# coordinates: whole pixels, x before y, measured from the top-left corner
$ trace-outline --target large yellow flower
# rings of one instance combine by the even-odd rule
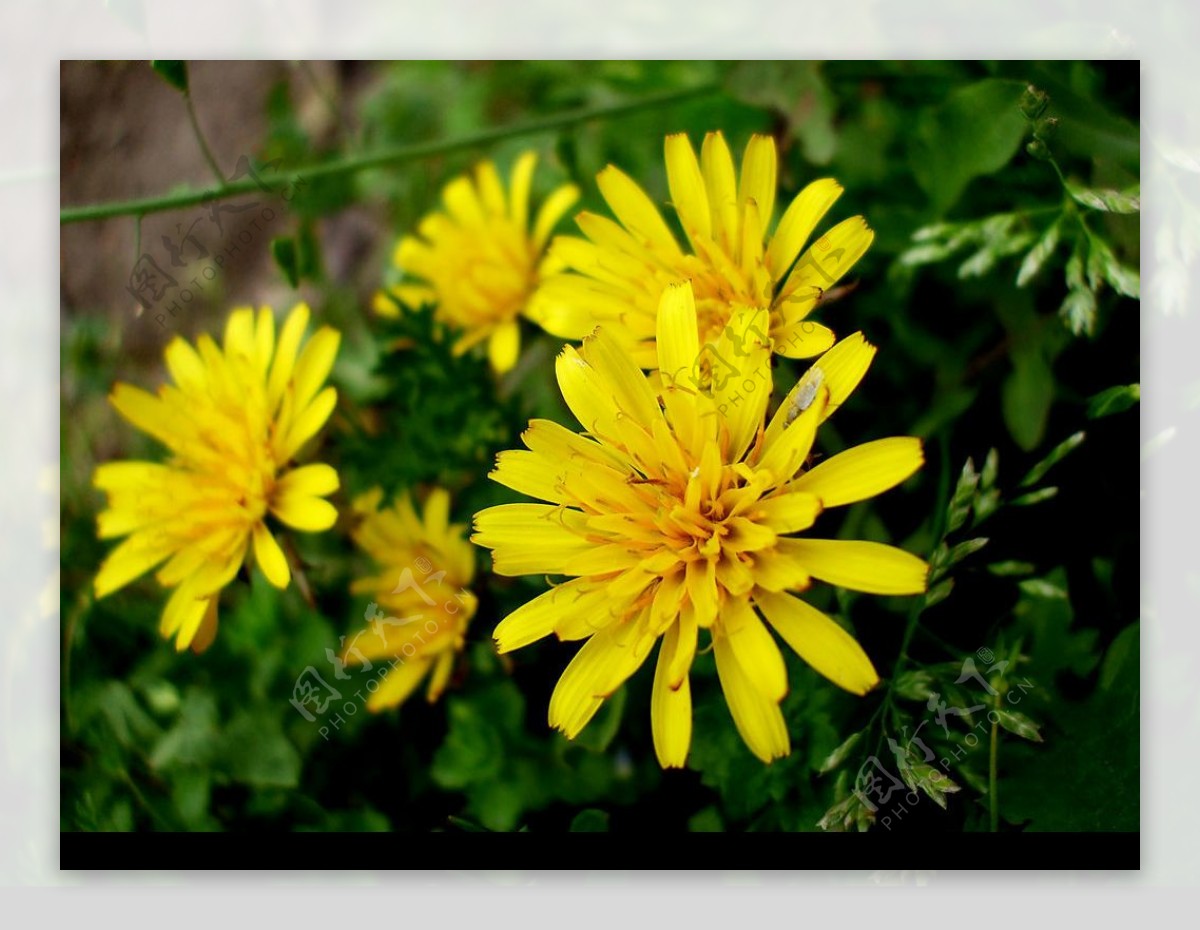
[[[431,671],[426,697],[435,702],[447,684],[478,601],[466,588],[474,575],[474,552],[465,538],[465,525],[449,523],[450,494],[441,488],[433,490],[427,501],[423,519],[417,515],[408,496],[381,510],[382,491],[377,487],[356,499],[352,509],[363,518],[352,534],[357,544],[372,556],[380,569],[377,574],[354,581],[352,592],[370,594],[374,599],[366,628],[345,644],[341,659],[347,664],[377,663],[380,659],[392,659],[379,687],[367,697],[367,710],[376,711],[397,706],[407,698]]]
[[[285,589],[291,579],[287,559],[266,523],[268,512],[291,528],[310,532],[328,529],[336,521],[336,509],[322,497],[339,488],[337,472],[325,463],[294,467],[292,459],[329,419],[338,398],[333,387],[322,388],[336,356],[341,335],[324,326],[300,350],[310,311],[302,303],[291,311],[276,341],[274,314],[269,307],[237,309],[229,316],[221,349],[208,334],[199,336],[196,348],[178,336],[166,347],[165,362],[175,384],[162,386],[156,395],[121,382],[114,386],[109,400],[122,417],[166,446],[171,456],[165,463],[125,461],[102,464],[95,470],[94,485],[108,494],[108,508],[97,516],[100,538],[128,537],[105,559],[93,583],[97,597],[104,597],[164,562],[155,576],[161,585],[174,589],[163,610],[160,629],[164,637],[176,636],[176,649],[206,649],[216,634],[218,595],[239,570],[253,541],[255,559],[271,584]]]
[[[518,358],[520,339],[518,316],[527,313],[529,299],[548,267],[544,256],[547,241],[562,216],[578,200],[579,190],[571,183],[556,188],[541,206],[530,230],[529,200],[537,153],[525,152],[514,164],[507,193],[494,164],[487,160],[476,167],[473,180],[465,175],[449,182],[442,193],[445,212],[432,212],[419,221],[418,236],[404,236],[395,248],[394,261],[401,271],[424,283],[404,282],[390,291],[394,298],[410,308],[435,301],[437,318],[463,332],[454,349],[460,353],[487,339],[490,364],[498,374],[511,369]],[[394,316],[398,313],[393,302],[380,294],[373,305],[381,315]]]
[[[529,450],[501,452],[492,479],[548,503],[500,505],[476,514],[474,541],[493,550],[494,570],[499,575],[541,574],[574,576],[510,614],[493,633],[502,653],[554,634],[563,640],[586,640],[559,681],[549,704],[549,723],[573,738],[661,640],[652,694],[652,728],[658,760],[665,767],[684,765],[692,736],[689,671],[702,628],[711,636],[720,681],[737,727],[754,754],[769,762],[791,748],[779,704],[788,689],[784,661],[760,615],[814,669],[855,694],[863,694],[878,682],[871,661],[845,629],[789,592],[807,589],[813,579],[877,594],[910,594],[925,590],[927,564],[903,550],[874,542],[819,539],[794,535],[810,528],[823,509],[869,498],[911,476],[924,462],[919,439],[905,437],[876,440],[807,467],[817,427],[855,389],[876,352],[858,333],[839,342],[818,360],[764,427],[770,384],[770,345],[755,339],[737,378],[691,378],[702,345],[690,286],[668,287],[657,316],[658,351],[664,374],[658,392],[603,326],[577,350],[567,346],[557,360],[557,379],[568,406],[592,439],[545,420],[534,420],[522,437]],[[766,309],[738,310],[733,328],[743,333],[762,323]],[[724,332],[717,347],[732,355],[739,338]]]
[[[771,236],[777,170],[775,141],[768,136],[752,135],[745,150],[739,178],[721,132],[707,134],[698,160],[686,134],[669,135],[664,142],[670,198],[691,249],[682,248],[653,201],[634,181],[611,164],[597,175],[598,186],[618,222],[584,211],[576,219],[586,238],[556,237],[550,252],[574,272],[550,275],[536,296],[529,315],[552,334],[579,340],[600,323],[610,324],[613,336],[631,345],[635,360],[644,368],[655,368],[655,317],[664,287],[683,279],[692,280],[702,343],[713,342],[731,320],[734,306],[768,309],[769,329],[776,353],[793,358],[813,358],[834,344],[833,331],[806,318],[829,288],[855,264],[874,237],[861,215],[837,224],[801,254],[802,247],[843,190],[834,179],[823,179],[807,185],[786,209]]]

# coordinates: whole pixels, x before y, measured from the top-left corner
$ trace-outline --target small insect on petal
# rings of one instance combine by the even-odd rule
[[[800,385],[786,415],[785,422],[785,428],[791,424],[799,415],[811,406],[824,379],[824,373],[819,367],[813,366],[802,377]]]

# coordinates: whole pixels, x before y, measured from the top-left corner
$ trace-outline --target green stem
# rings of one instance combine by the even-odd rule
[[[991,726],[989,761],[989,809],[990,831],[994,833],[999,830],[999,818],[997,788],[998,782],[998,722],[993,722]],[[999,692],[996,697],[997,709],[999,706]]]
[[[64,208],[60,212],[60,224],[92,221],[141,213],[145,214],[184,208],[217,199],[224,199],[256,190],[261,185],[274,187],[404,163],[434,156],[482,147],[504,140],[574,126],[594,119],[615,118],[712,94],[718,90],[718,84],[706,84],[686,89],[650,95],[615,105],[582,109],[540,118],[512,126],[494,128],[458,138],[398,147],[371,154],[343,158],[321,164],[306,166],[290,172],[263,172],[257,179],[249,177],[205,190],[188,190],[138,200],[103,203]]]
[[[200,127],[190,93],[185,92],[183,96],[188,117],[194,134],[205,159],[209,166],[219,186],[223,186],[226,183],[219,164],[210,148]]]
[[[915,597],[909,612],[900,648],[890,676],[883,700],[869,721],[868,728],[880,715],[884,718],[876,749],[876,756],[882,747],[887,722],[886,715],[890,709],[894,698],[895,683],[908,658],[907,652],[925,606],[925,596]],[[940,464],[937,519],[935,526],[934,538],[943,541],[945,537],[946,511],[950,501],[951,489],[949,443],[943,436],[939,441],[940,453]]]

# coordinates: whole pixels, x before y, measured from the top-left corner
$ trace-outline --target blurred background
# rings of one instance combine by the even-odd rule
[[[61,239],[62,830],[808,830],[869,826],[849,801],[873,758],[921,793],[922,804],[873,828],[905,831],[1137,829],[1138,735],[1139,290],[1139,76],[1136,62],[396,62],[189,62],[187,99],[146,62],[64,62],[61,71],[61,200],[63,208],[203,188],[272,164],[287,171],[411,145],[426,151],[370,170],[330,172],[301,186],[290,201],[264,190],[211,205],[63,225]],[[548,695],[575,647],[547,641],[501,661],[490,649],[495,622],[546,587],[540,579],[496,579],[482,551],[474,589],[482,602],[448,694],[433,707],[416,697],[396,713],[351,715],[327,734],[288,703],[296,678],[361,625],[365,601],[347,590],[368,568],[344,529],[297,541],[315,597],[273,590],[255,571],[225,591],[219,639],[204,656],[179,655],[156,635],[164,594],[148,579],[96,603],[89,584],[109,546],[95,539],[94,465],[119,457],[158,457],[160,450],[115,415],[105,396],[118,379],[153,390],[165,379],[161,350],[174,335],[221,331],[231,306],[309,302],[317,319],[344,332],[333,376],[340,398],[320,455],[343,475],[338,505],[376,483],[393,492],[449,487],[456,521],[489,504],[518,499],[483,476],[532,415],[571,423],[552,377],[559,341],[528,327],[520,365],[497,384],[480,357],[453,358],[427,313],[384,324],[370,313],[372,294],[393,277],[392,247],[437,201],[443,183],[485,155],[505,169],[527,147],[541,153],[534,199],[568,178],[582,187],[582,208],[608,213],[592,178],[611,161],[666,205],[663,135],[719,129],[738,154],[752,132],[772,133],[780,149],[780,204],[816,177],[836,176],[846,191],[823,226],[861,212],[877,233],[874,244],[818,318],[842,336],[861,329],[881,352],[855,397],[821,430],[821,452],[902,432],[926,439],[926,469],[882,498],[821,518],[824,533],[894,542],[935,561],[942,584],[926,604],[816,588],[812,600],[855,631],[886,683],[862,700],[840,692],[789,655],[791,756],[766,768],[740,744],[707,655],[697,660],[695,736],[688,770],[661,773],[650,745],[648,669],[625,686],[573,744],[545,726]],[[970,743],[971,726],[938,708],[969,707],[1028,682],[992,740]],[[147,260],[182,284],[220,252],[226,259],[175,311],[137,285]],[[935,758],[904,771],[900,752],[918,731]],[[956,791],[941,795],[927,770],[941,761]],[[507,130],[485,146],[446,145],[490,129]],[[791,385],[803,367],[781,360],[776,384]],[[578,111],[594,117],[550,129],[542,121]],[[958,681],[972,656],[981,679]]]

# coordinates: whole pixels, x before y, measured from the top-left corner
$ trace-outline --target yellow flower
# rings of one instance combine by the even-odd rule
[[[165,638],[175,637],[177,650],[203,651],[216,636],[218,594],[237,574],[253,541],[255,559],[271,584],[286,589],[291,576],[285,554],[265,523],[268,512],[291,528],[313,532],[328,529],[336,521],[336,509],[322,498],[340,485],[335,470],[325,463],[294,467],[291,460],[329,419],[338,398],[333,387],[322,388],[335,359],[341,335],[324,326],[300,350],[310,311],[302,303],[291,311],[276,341],[274,315],[269,307],[237,309],[229,316],[221,349],[208,334],[199,336],[196,348],[178,336],[165,349],[165,362],[174,384],[161,386],[156,395],[122,382],[115,385],[108,399],[122,417],[166,446],[172,455],[167,462],[123,461],[98,465],[93,484],[108,494],[108,508],[97,516],[99,538],[128,537],[107,556],[94,581],[96,597],[104,597],[164,562],[155,576],[161,585],[174,589],[164,608],[159,629]]]
[[[548,267],[544,255],[548,238],[564,213],[578,200],[579,191],[572,183],[556,188],[542,205],[530,231],[529,220],[530,191],[537,155],[528,151],[515,161],[507,194],[494,164],[487,160],[476,167],[473,180],[463,175],[449,182],[442,193],[445,211],[427,214],[418,225],[419,237],[405,236],[396,247],[393,261],[401,270],[425,283],[404,283],[390,290],[393,297],[406,306],[417,307],[426,302],[437,302],[436,318],[463,332],[454,349],[460,353],[487,339],[491,365],[498,374],[512,369],[518,357],[520,338],[518,316],[527,312],[529,299]],[[382,316],[397,316],[396,306],[386,297],[378,294],[373,305]]]
[[[823,509],[869,498],[905,480],[924,463],[919,439],[902,437],[867,442],[806,468],[818,425],[856,388],[876,350],[856,333],[824,353],[764,426],[770,383],[770,343],[754,340],[738,378],[711,378],[697,385],[670,373],[692,372],[701,345],[692,290],[685,284],[666,289],[657,317],[657,343],[664,376],[659,394],[604,326],[585,340],[580,350],[567,346],[557,360],[558,381],[566,403],[592,439],[548,421],[535,419],[522,437],[529,450],[501,452],[491,477],[502,485],[550,503],[500,505],[476,514],[474,542],[493,549],[494,571],[500,575],[545,574],[575,576],[508,615],[493,632],[500,652],[518,649],[552,633],[562,640],[586,640],[557,684],[549,705],[549,723],[573,739],[661,640],[652,692],[651,719],[657,757],[664,768],[684,765],[691,740],[690,669],[702,628],[711,636],[719,678],[737,728],[753,752],[766,762],[786,754],[791,746],[779,704],[788,689],[783,657],[759,614],[811,667],[854,694],[865,694],[879,679],[867,655],[842,627],[792,594],[818,580],[873,594],[910,594],[925,590],[927,563],[903,550],[874,542],[818,539],[794,534],[809,530]],[[744,333],[765,322],[762,308],[738,310],[735,327]],[[732,356],[738,341],[726,331],[717,347]]]
[[[374,599],[368,613],[369,626],[346,644],[341,659],[348,664],[374,663],[381,659],[395,659],[378,688],[367,698],[367,710],[377,711],[402,704],[432,668],[426,694],[430,702],[436,701],[448,682],[478,601],[466,588],[474,574],[474,552],[465,538],[465,525],[449,523],[449,493],[436,488],[427,499],[423,520],[417,515],[407,495],[381,511],[382,490],[375,488],[355,500],[352,508],[364,518],[352,535],[356,543],[372,556],[381,571],[375,575],[354,581],[352,592],[370,594]]]
[[[653,201],[634,181],[611,164],[597,175],[598,186],[618,222],[584,211],[576,219],[586,238],[556,237],[550,253],[574,272],[551,275],[536,296],[529,315],[552,334],[579,340],[601,322],[614,327],[612,335],[628,343],[640,367],[655,368],[655,318],[663,288],[682,279],[691,279],[698,313],[701,343],[713,342],[731,320],[734,306],[768,309],[774,352],[792,358],[811,358],[828,349],[835,340],[832,331],[806,318],[828,289],[854,265],[870,245],[874,235],[860,215],[839,223],[801,254],[801,248],[843,190],[834,179],[817,180],[804,188],[785,210],[772,236],[767,235],[772,222],[776,192],[776,150],[773,138],[757,135],[750,137],[737,178],[730,151],[720,131],[706,135],[699,160],[685,134],[666,136],[665,157],[671,201],[691,249],[682,248]]]

